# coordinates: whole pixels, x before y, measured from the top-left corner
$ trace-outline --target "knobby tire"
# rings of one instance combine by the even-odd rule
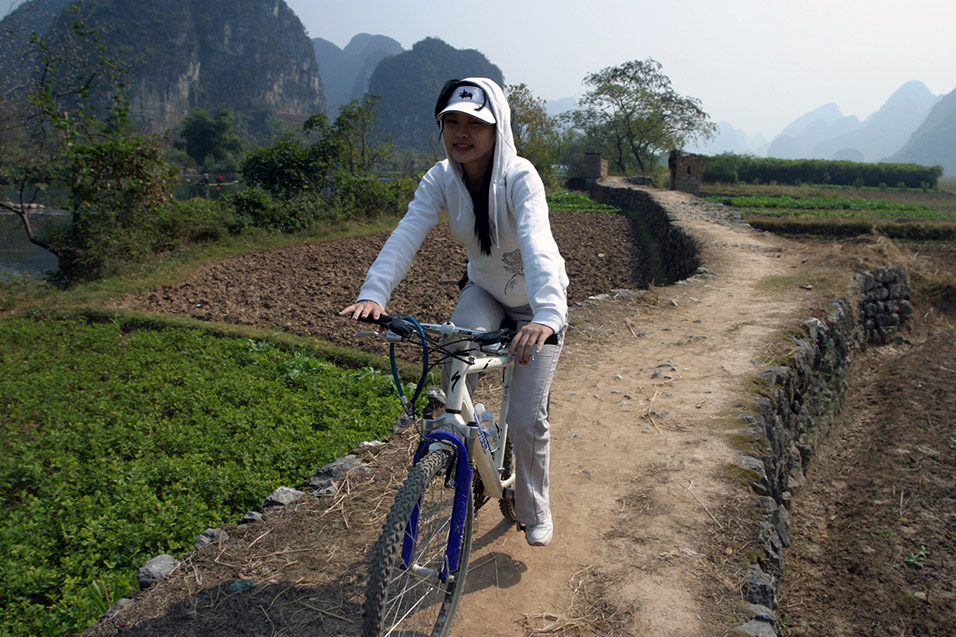
[[[456,455],[452,450],[443,449],[428,454],[410,472],[399,492],[387,518],[370,566],[363,616],[363,635],[422,635],[443,636],[449,633],[463,590],[471,547],[474,511],[470,500],[465,523],[459,567],[452,581],[443,583],[436,578],[424,578],[414,575],[402,567],[402,548],[407,525],[417,504],[421,503],[419,515],[419,537],[413,561],[419,566],[440,571],[446,559],[448,531],[451,525],[454,496],[454,478]]]

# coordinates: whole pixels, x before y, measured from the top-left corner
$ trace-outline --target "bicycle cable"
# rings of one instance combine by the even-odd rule
[[[413,325],[421,340],[422,352],[422,372],[411,401],[407,400],[398,372],[395,351],[395,343],[390,343],[389,348],[390,363],[394,382],[405,412],[408,417],[415,420],[414,405],[421,394],[426,382],[429,369],[428,359],[429,355],[429,342],[423,327],[418,320],[411,316],[401,318]]]

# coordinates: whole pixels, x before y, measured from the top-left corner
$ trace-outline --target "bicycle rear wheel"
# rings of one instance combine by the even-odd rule
[[[453,480],[457,456],[450,450],[443,449],[426,455],[410,472],[399,492],[387,518],[370,566],[363,618],[363,635],[422,635],[443,636],[448,634],[463,590],[471,546],[474,509],[470,498],[467,509],[458,569],[443,583],[438,576],[447,562],[447,546],[455,492]],[[402,552],[407,528],[416,511],[418,516],[417,541],[410,569],[404,567]]]

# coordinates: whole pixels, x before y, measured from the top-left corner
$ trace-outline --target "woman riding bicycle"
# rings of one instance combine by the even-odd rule
[[[567,313],[566,289],[568,281],[563,260],[551,232],[543,183],[530,161],[517,156],[510,124],[511,111],[501,88],[489,78],[471,78],[447,81],[437,100],[435,113],[447,155],[424,175],[406,212],[370,268],[356,303],[339,312],[355,319],[381,316],[394,288],[400,283],[427,234],[439,221],[442,212],[447,212],[452,233],[466,248],[468,257],[467,278],[450,321],[461,328],[497,330],[505,320],[514,321],[519,329],[509,348],[520,364],[515,369],[507,420],[516,463],[515,512],[518,522],[526,527],[527,542],[535,547],[549,544],[553,534],[548,477],[550,440],[548,406],[550,388],[562,345]],[[558,335],[558,345],[544,344],[553,333]]]

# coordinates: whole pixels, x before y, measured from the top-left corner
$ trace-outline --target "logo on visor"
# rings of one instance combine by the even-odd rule
[[[465,90],[462,90],[459,94],[458,96],[462,99],[469,100],[473,99],[474,95],[473,93]]]

